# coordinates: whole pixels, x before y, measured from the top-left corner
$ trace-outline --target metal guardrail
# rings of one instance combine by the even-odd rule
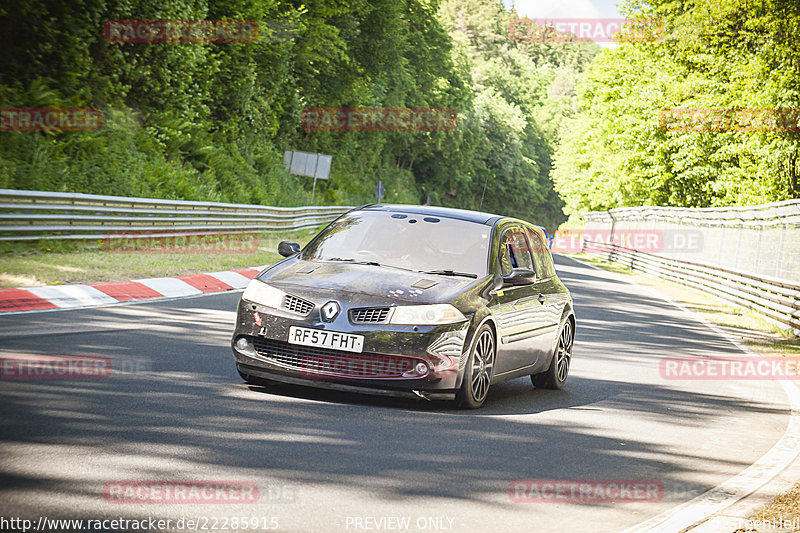
[[[244,233],[307,229],[329,222],[351,208],[342,206],[277,207],[241,204],[172,200],[51,192],[0,189],[0,241],[26,241],[44,239],[104,239],[122,237],[143,233],[152,236],[167,236],[179,232]]]
[[[747,273],[704,263],[668,258],[653,254],[643,252],[613,244],[583,240],[582,251],[593,254],[606,255],[608,260],[618,262],[627,266],[632,270],[656,277],[683,284],[708,293],[739,306],[751,309],[784,326],[788,326],[796,332],[800,332],[800,283]]]
[[[618,208],[602,211],[585,212],[583,216],[587,223],[610,224],[620,222],[662,222],[695,226],[720,227],[724,226],[745,227],[763,227],[789,225],[794,226],[800,225],[800,199],[782,201],[751,206],[697,208],[648,206]]]
[[[800,198],[758,205],[705,208],[695,208],[648,206],[631,207],[583,213],[587,230],[607,231],[611,234],[640,231],[658,232],[665,237],[692,237],[693,247],[679,246],[675,242],[658,252],[662,257],[712,264],[739,272],[747,272],[800,283]]]

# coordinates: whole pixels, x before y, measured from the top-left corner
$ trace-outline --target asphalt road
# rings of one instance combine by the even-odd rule
[[[230,517],[260,518],[259,526],[299,532],[376,531],[621,531],[688,500],[740,472],[768,451],[786,430],[789,417],[784,390],[772,381],[670,381],[659,376],[659,360],[672,356],[742,355],[737,348],[688,314],[639,287],[565,258],[557,258],[558,273],[574,295],[578,326],[570,378],[562,391],[534,390],[527,378],[494,386],[483,410],[459,411],[445,403],[388,399],[283,386],[267,389],[244,385],[235,371],[229,345],[238,293],[147,304],[0,317],[0,356],[40,355],[109,357],[114,371],[104,380],[0,380],[0,518],[145,519],[173,519],[170,531],[192,531],[175,523],[181,518],[207,518],[205,530],[232,531]],[[664,487],[660,501],[514,503],[509,495],[509,483],[520,479],[599,480],[609,479],[655,480]],[[118,503],[104,499],[104,486],[123,480],[174,482],[190,480],[239,481],[258,485],[257,502],[208,504]]]

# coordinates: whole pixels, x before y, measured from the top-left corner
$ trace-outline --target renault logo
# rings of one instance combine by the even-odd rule
[[[330,301],[323,306],[321,312],[323,321],[329,322],[333,321],[340,312],[340,307],[338,303],[334,301]]]

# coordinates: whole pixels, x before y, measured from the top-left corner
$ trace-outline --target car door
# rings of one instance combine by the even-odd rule
[[[545,366],[549,363],[549,356],[557,335],[562,310],[565,304],[564,295],[559,289],[554,266],[549,251],[539,233],[532,228],[526,228],[526,234],[530,244],[537,275],[536,281],[533,285],[534,292],[540,305],[538,309],[539,326],[536,345],[534,349],[539,353],[539,363]]]
[[[490,308],[495,318],[498,329],[498,354],[495,371],[497,376],[534,365],[540,356],[541,349],[538,345],[537,331],[542,325],[542,305],[538,299],[539,291],[535,284],[499,287],[495,292],[495,305]],[[500,246],[496,268],[496,273],[501,276],[510,274],[513,268],[525,268],[535,271],[535,265],[526,232],[522,226],[511,226],[504,231],[500,240]]]

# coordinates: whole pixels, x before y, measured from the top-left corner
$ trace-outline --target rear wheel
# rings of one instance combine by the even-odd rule
[[[493,374],[495,359],[495,342],[491,328],[487,325],[483,325],[476,334],[476,340],[469,356],[462,385],[456,397],[458,403],[462,408],[476,409],[482,406],[487,396]]]
[[[565,323],[560,335],[551,364],[547,371],[537,374],[531,375],[531,379],[535,388],[561,389],[568,376],[572,353],[574,334],[571,320],[568,319]]]

